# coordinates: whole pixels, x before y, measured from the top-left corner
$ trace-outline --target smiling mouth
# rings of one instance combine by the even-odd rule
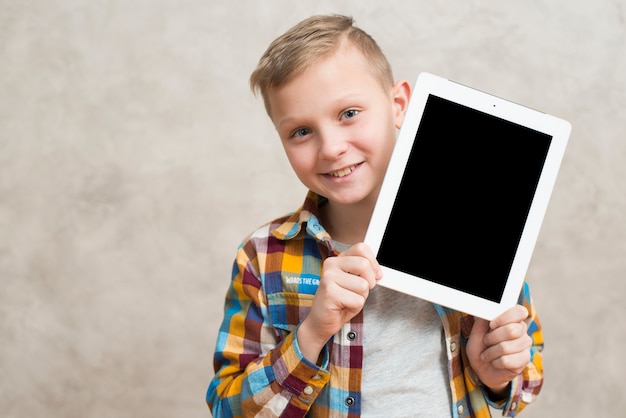
[[[330,176],[340,178],[346,176],[356,169],[357,165],[353,165],[327,174]]]

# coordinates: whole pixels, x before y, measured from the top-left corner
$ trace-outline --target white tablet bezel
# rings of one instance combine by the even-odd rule
[[[417,78],[407,110],[364,241],[378,254],[385,231],[426,104],[430,94],[550,135],[552,139],[536,190],[505,287],[500,302],[495,302],[405,273],[388,266],[382,266],[384,275],[379,284],[432,302],[443,306],[490,320],[516,304],[523,284],[534,248],[566,147],[571,129],[569,122],[429,73],[420,73]]]

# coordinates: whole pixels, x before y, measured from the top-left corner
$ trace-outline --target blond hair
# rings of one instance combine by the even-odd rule
[[[266,110],[269,115],[268,91],[282,86],[313,64],[337,51],[346,39],[357,48],[371,65],[372,72],[385,88],[393,86],[393,77],[390,64],[378,45],[370,35],[354,25],[354,21],[352,17],[335,14],[313,16],[302,21],[274,40],[261,57],[257,66],[250,78],[250,87],[255,95],[258,91],[263,98]]]

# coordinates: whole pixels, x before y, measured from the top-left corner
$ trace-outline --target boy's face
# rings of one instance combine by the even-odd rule
[[[398,82],[395,86],[385,89],[368,67],[368,63],[356,48],[348,44],[341,47],[338,52],[324,59],[281,87],[269,92],[270,116],[278,132],[290,163],[297,176],[306,187],[336,203],[343,205],[374,205],[395,143],[396,131],[400,126],[409,100],[410,87],[406,81]]]

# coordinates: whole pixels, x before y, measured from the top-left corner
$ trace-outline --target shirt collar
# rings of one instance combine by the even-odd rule
[[[321,224],[319,217],[320,213],[320,207],[327,203],[327,198],[319,195],[311,191],[308,191],[303,205],[297,210],[287,217],[285,221],[278,225],[275,229],[271,231],[272,235],[281,240],[290,240],[304,233],[311,235],[319,241],[324,241],[331,242],[331,237]]]

